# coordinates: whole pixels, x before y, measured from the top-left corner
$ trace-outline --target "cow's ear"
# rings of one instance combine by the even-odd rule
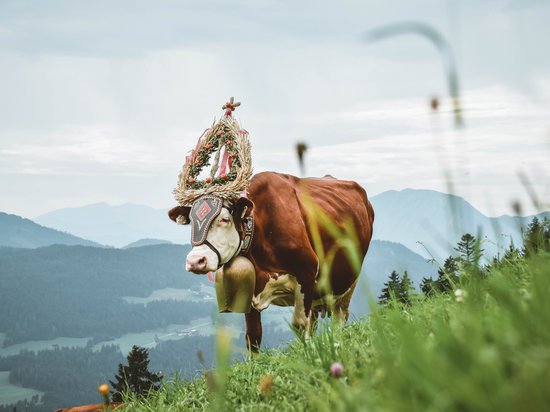
[[[185,225],[190,223],[189,215],[190,213],[191,207],[187,206],[176,206],[168,211],[168,215],[170,219],[179,224]]]
[[[254,203],[249,199],[245,197],[241,197],[235,201],[232,207],[234,212],[232,212],[234,221],[235,222],[235,226],[239,227],[243,218],[251,215],[254,207]]]

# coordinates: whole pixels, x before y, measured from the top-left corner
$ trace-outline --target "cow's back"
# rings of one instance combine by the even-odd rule
[[[284,250],[283,257],[299,252],[301,247],[313,248],[312,234],[310,233],[312,214],[306,210],[321,210],[338,228],[343,229],[346,221],[351,220],[358,240],[357,249],[362,260],[367,251],[372,235],[374,212],[364,189],[355,182],[335,179],[331,177],[302,179],[289,175],[270,172],[256,174],[250,184],[249,195],[255,204],[255,214],[261,225],[261,242],[269,242],[268,250],[256,250],[261,253],[260,262],[267,262],[266,270],[280,271],[285,269],[284,264],[277,266],[280,261],[280,250]],[[336,254],[331,273],[331,283],[335,294],[343,293],[353,284],[359,272],[353,268],[344,253],[341,251]],[[324,252],[329,251],[335,245],[335,239],[321,226]]]

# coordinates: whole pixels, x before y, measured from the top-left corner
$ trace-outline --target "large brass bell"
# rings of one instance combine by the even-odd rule
[[[248,313],[250,310],[255,287],[256,275],[254,267],[250,260],[241,256],[237,256],[218,270],[216,273],[215,283],[218,306],[220,313],[228,312],[243,313]]]

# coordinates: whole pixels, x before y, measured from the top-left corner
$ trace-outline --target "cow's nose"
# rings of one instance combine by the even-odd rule
[[[207,258],[204,256],[188,256],[186,260],[186,270],[192,272],[199,271],[203,271],[206,269],[207,263]]]

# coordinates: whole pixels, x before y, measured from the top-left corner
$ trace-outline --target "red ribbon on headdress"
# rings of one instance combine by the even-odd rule
[[[228,163],[232,160],[229,156],[229,154],[226,146],[222,159],[221,164],[219,171],[219,175],[220,177],[225,174],[228,166]],[[231,166],[231,164],[229,164],[229,169]]]
[[[194,148],[191,152],[191,155],[185,157],[185,163],[187,163],[190,161],[194,161],[197,153],[198,153],[198,149],[201,143],[202,139],[207,132],[211,130],[210,128],[207,128],[201,135],[198,140],[195,149]]]

